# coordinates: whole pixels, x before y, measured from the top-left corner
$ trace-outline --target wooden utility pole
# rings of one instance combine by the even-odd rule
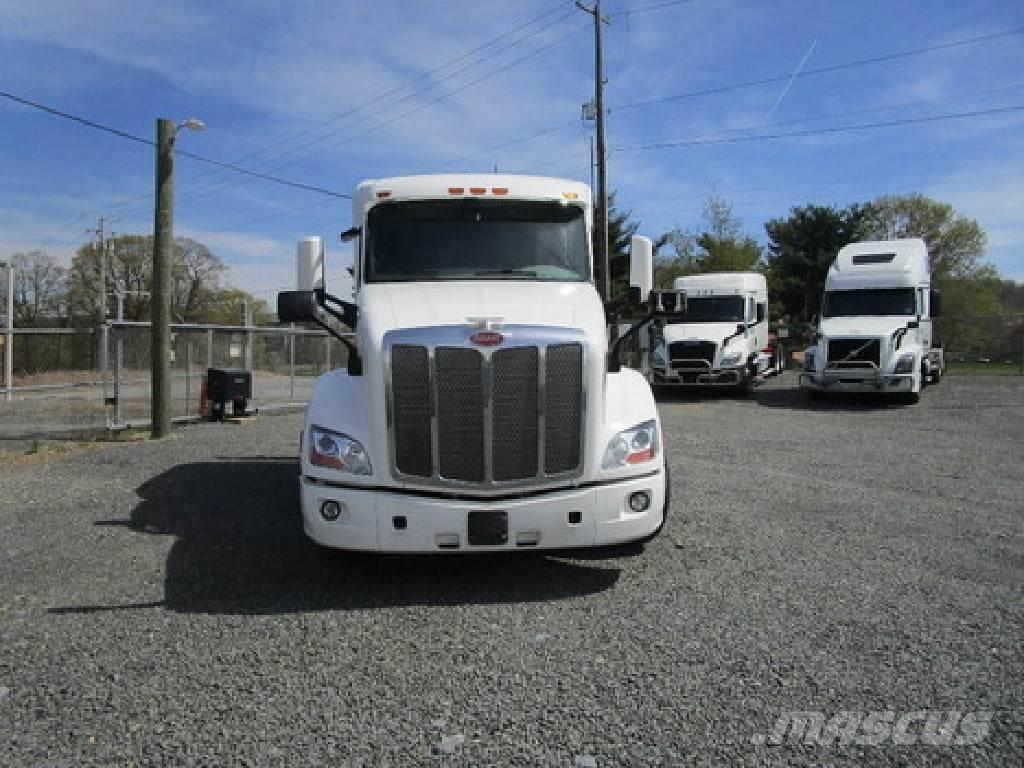
[[[156,136],[156,177],[151,308],[151,434],[154,439],[168,436],[171,430],[170,333],[171,272],[173,241],[173,148],[176,131],[174,122],[165,118],[158,118]]]
[[[577,6],[594,18],[595,82],[595,92],[594,101],[596,129],[598,183],[596,220],[594,224],[597,235],[594,239],[596,247],[594,256],[597,288],[605,301],[610,298],[611,281],[609,271],[608,221],[609,217],[607,179],[607,150],[605,130],[605,113],[603,95],[604,86],[602,36],[602,25],[610,22],[608,18],[601,15],[601,0],[594,0],[593,7],[589,7],[579,0],[574,0]]]

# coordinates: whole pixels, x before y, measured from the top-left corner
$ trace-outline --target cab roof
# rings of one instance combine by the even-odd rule
[[[846,290],[863,288],[914,287],[930,284],[930,269],[926,244],[919,238],[866,241],[848,244],[841,249],[829,270],[826,281],[826,288],[832,290]]]
[[[748,291],[766,291],[766,279],[763,274],[755,272],[719,272],[685,276],[677,278],[673,281],[673,288],[680,290],[700,291],[709,295],[733,294]]]
[[[455,173],[448,174],[407,176],[365,180],[357,186],[353,201],[354,211],[365,210],[378,202],[389,200],[402,200],[456,198],[555,200],[590,206],[591,196],[589,187],[581,182],[549,177],[503,174]]]

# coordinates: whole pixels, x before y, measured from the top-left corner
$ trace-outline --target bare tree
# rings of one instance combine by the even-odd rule
[[[14,320],[16,326],[31,327],[44,318],[49,317],[60,319],[61,311],[66,295],[66,285],[67,271],[42,249],[33,251],[15,253],[11,259],[15,272],[14,295]]]

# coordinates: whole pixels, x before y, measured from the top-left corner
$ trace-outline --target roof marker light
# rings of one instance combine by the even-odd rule
[[[483,187],[470,187],[469,193],[475,195],[482,195],[487,193],[487,189]]]
[[[391,191],[378,191],[375,196],[379,199],[383,199],[387,198],[391,196]]]
[[[503,196],[508,194],[508,188],[502,187],[495,187],[490,190],[494,195]]]
[[[448,190],[449,194],[454,195],[461,195],[465,192],[463,187],[449,187]]]
[[[578,193],[574,192],[563,192],[562,195],[564,199],[571,200],[575,200],[579,199]]]

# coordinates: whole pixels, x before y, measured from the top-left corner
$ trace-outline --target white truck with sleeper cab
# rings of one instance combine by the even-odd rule
[[[664,324],[651,347],[650,362],[652,382],[657,386],[706,386],[729,387],[747,394],[757,380],[783,371],[784,355],[779,345],[769,340],[767,286],[765,276],[754,272],[724,272],[686,276],[675,279],[672,287],[686,293],[687,305],[685,318],[680,322]]]
[[[608,343],[605,308],[594,285],[591,246],[592,213],[590,188],[577,182],[529,176],[459,174],[391,178],[360,182],[353,197],[353,227],[342,236],[354,243],[352,302],[328,294],[323,286],[305,286],[277,297],[280,321],[311,321],[333,330],[323,313],[331,314],[352,329],[347,367],[322,374],[313,386],[301,439],[300,497],[304,531],[316,542],[327,547],[388,552],[454,552],[561,549],[621,544],[649,539],[661,531],[668,503],[668,480],[660,418],[648,383],[638,371],[620,367]],[[636,295],[650,294],[652,252],[648,238],[634,238],[631,268]]]
[[[927,249],[923,239],[911,238],[853,243],[842,248],[828,271],[816,342],[806,350],[799,385],[812,396],[825,392],[872,392],[897,395],[910,402],[916,402],[923,387],[928,381],[939,382],[944,370],[943,350],[935,342],[933,319],[939,316],[939,292],[932,289]]]

